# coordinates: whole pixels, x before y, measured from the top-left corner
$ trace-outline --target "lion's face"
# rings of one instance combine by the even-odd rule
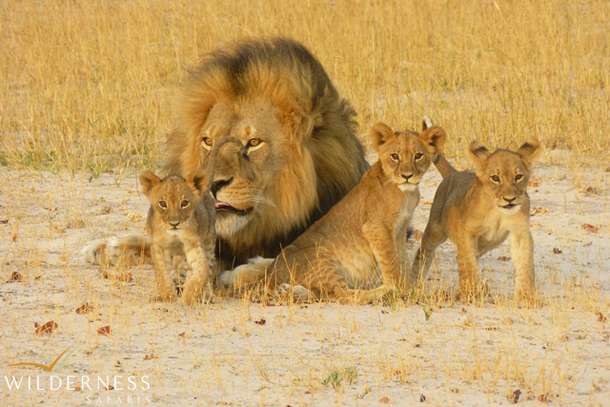
[[[283,191],[290,190],[298,185],[286,185],[285,179],[290,179],[295,166],[299,166],[301,171],[302,158],[298,153],[298,140],[290,135],[290,129],[279,121],[279,112],[271,104],[261,101],[251,102],[234,108],[218,103],[211,111],[200,133],[199,147],[209,182],[210,190],[215,199],[217,233],[222,237],[230,237],[250,223],[254,219],[268,216],[281,218],[286,215],[282,209],[288,209],[281,200]],[[315,172],[312,166],[302,181],[315,179]],[[315,200],[315,192],[308,195]]]
[[[150,171],[146,171],[140,175],[140,181],[144,193],[150,201],[152,210],[157,214],[157,218],[160,219],[169,232],[177,232],[182,228],[184,223],[188,221],[193,215],[194,208],[199,204],[201,191],[196,189],[197,181],[193,181],[196,183],[187,183],[182,177],[176,176],[171,176],[161,179],[156,175]]]
[[[492,154],[483,146],[475,142],[469,147],[469,153],[476,167],[478,178],[490,197],[494,200],[495,204],[504,213],[516,213],[527,200],[527,186],[530,174],[530,166],[540,150],[539,142],[529,142],[522,145],[517,152],[506,150],[497,150]]]
[[[444,132],[438,132],[438,127],[418,133],[410,131],[394,131],[384,123],[378,123],[371,129],[372,146],[377,150],[384,174],[403,191],[412,191],[417,189],[422,177],[429,167],[432,159],[433,147],[429,144],[431,135],[435,130],[437,135],[444,137]]]

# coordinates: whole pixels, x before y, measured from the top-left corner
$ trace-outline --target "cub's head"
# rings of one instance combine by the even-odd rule
[[[468,153],[475,167],[477,177],[485,188],[494,199],[497,206],[503,211],[510,213],[515,213],[527,199],[526,190],[532,164],[541,151],[540,143],[536,140],[524,143],[516,152],[504,149],[498,149],[492,153],[481,144],[475,141],[469,146]]]
[[[423,175],[427,171],[434,156],[442,146],[446,137],[444,130],[437,126],[424,129],[421,133],[410,131],[394,131],[388,126],[383,123],[377,123],[371,130],[370,135],[373,147],[377,151],[384,174],[403,191],[411,191],[416,190]]]
[[[140,182],[142,186],[143,193],[147,196],[151,204],[151,209],[169,230],[179,230],[184,222],[191,218],[194,209],[200,201],[203,188],[203,183],[202,178],[197,177],[190,182],[185,181],[182,177],[174,175],[169,176],[162,179],[150,171],[145,171],[140,176]]]

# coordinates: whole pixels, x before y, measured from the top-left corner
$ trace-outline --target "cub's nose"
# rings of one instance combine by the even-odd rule
[[[169,221],[168,224],[174,228],[176,228],[180,223],[180,221]]]
[[[515,201],[516,197],[512,196],[514,197],[505,197],[507,196],[503,197],[503,198],[506,202],[511,203],[514,201]]]
[[[402,178],[406,181],[407,181],[413,176],[412,172],[411,174],[402,174]]]
[[[213,181],[210,187],[210,190],[214,198],[216,198],[217,192],[224,187],[228,185],[232,182],[233,178],[231,177],[232,178],[225,179],[221,179]]]

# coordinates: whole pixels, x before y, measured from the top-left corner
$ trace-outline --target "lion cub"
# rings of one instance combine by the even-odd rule
[[[535,295],[535,283],[533,257],[533,242],[529,227],[530,200],[526,190],[532,164],[541,150],[538,140],[524,143],[517,151],[498,149],[492,153],[480,143],[473,142],[467,151],[475,167],[475,172],[455,170],[444,158],[441,151],[436,164],[443,177],[434,197],[427,226],[413,264],[411,281],[426,275],[436,248],[448,238],[456,245],[461,297],[468,301],[480,288],[477,258],[499,245],[510,235],[511,239],[511,253],[515,269],[515,300],[533,300]]]
[[[177,292],[173,281],[168,274],[173,270],[174,257],[184,255],[189,268],[182,292],[183,301],[189,305],[199,301],[204,294],[210,294],[216,270],[214,253],[216,238],[214,228],[214,209],[211,197],[203,191],[201,178],[196,178],[189,184],[183,178],[174,175],[161,179],[151,171],[146,171],[139,176],[142,187],[151,204],[147,220],[147,230],[152,236],[151,254],[159,297],[166,301],[173,301]]]
[[[394,131],[382,122],[371,128],[370,139],[380,159],[363,176],[358,184],[324,216],[316,222],[292,243],[284,249],[276,259],[269,259],[263,268],[268,290],[288,285],[305,287],[318,298],[325,297],[364,303],[378,299],[390,291],[402,288],[405,279],[407,229],[420,196],[418,186],[424,174],[429,167],[435,150],[434,142],[445,138],[445,132],[438,126],[419,133],[409,131]],[[260,265],[256,261],[234,269],[233,281],[240,283],[255,281]]]

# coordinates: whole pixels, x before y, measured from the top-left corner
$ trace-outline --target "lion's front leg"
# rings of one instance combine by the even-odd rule
[[[267,268],[273,263],[274,259],[272,258],[268,258],[256,257],[248,261],[248,263],[241,265],[232,270],[223,271],[220,277],[221,285],[226,288],[231,288],[236,290],[240,290],[248,286],[263,280],[265,276]]]
[[[511,255],[515,269],[515,283],[514,298],[516,302],[524,301],[531,301],[535,300],[535,279],[533,257],[533,239],[529,230],[524,230],[517,233],[511,233]]]
[[[95,240],[88,243],[81,249],[81,253],[85,261],[91,264],[105,266],[110,265],[138,263],[143,263],[150,257],[151,245],[150,239],[143,235],[137,235],[133,234],[120,237],[114,237]]]

